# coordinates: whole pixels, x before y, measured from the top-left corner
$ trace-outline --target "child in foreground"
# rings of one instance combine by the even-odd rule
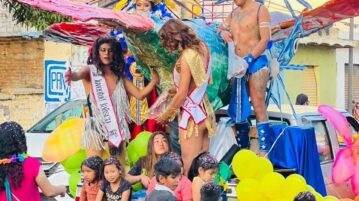
[[[221,201],[221,189],[219,185],[211,181],[206,183],[201,187],[200,193],[201,197],[201,201]]]
[[[99,190],[102,183],[101,179],[100,178],[100,173],[102,166],[103,161],[100,157],[96,156],[93,156],[83,161],[81,168],[82,175],[84,180],[83,185],[81,192],[80,201],[94,201],[96,200],[96,196]]]
[[[155,169],[156,179],[158,183],[155,187],[155,188],[149,195],[146,199],[146,201],[177,201],[174,191],[177,187],[178,186],[181,169],[180,165],[175,161],[171,159],[163,158],[161,158],[155,165]]]
[[[105,196],[105,200],[110,201],[128,201],[130,200],[131,188],[131,184],[122,177],[122,168],[119,161],[115,158],[114,157],[110,157],[110,158],[104,161],[102,170],[105,180],[100,187],[100,189],[96,197],[96,201],[102,201]]]
[[[184,175],[183,174],[183,161],[181,157],[177,153],[173,152],[167,152],[169,153],[165,153],[162,157],[163,158],[171,159],[177,162],[181,167],[181,174],[180,176],[178,185],[174,192],[176,197],[179,201],[192,201],[192,184],[190,180]],[[157,184],[156,178],[153,178],[150,182],[149,186],[148,184],[147,195],[148,195],[152,192]]]
[[[189,176],[190,181],[192,178],[192,189],[193,201],[201,201],[201,196],[200,191],[202,187],[206,182],[213,181],[217,172],[219,167],[218,162],[215,157],[211,155],[207,152],[200,153],[193,161],[190,169]]]

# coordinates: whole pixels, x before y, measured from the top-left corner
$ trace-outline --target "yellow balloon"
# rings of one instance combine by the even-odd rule
[[[265,196],[271,199],[276,199],[282,197],[283,197],[283,185],[285,181],[285,179],[281,174],[274,172],[273,172],[264,176],[262,180],[261,179],[260,187],[262,191]]]
[[[292,199],[300,193],[308,190],[305,179],[299,175],[295,174],[294,174],[287,177],[284,183],[283,189],[286,189],[286,194],[288,198]]]
[[[333,196],[329,195],[325,197],[324,196],[324,201],[339,201],[339,199]]]
[[[288,198],[284,197],[285,198],[281,198],[270,200],[271,201],[294,201]]]
[[[240,201],[262,201],[266,200],[264,196],[259,190],[260,185],[258,181],[254,179],[248,178],[250,179],[245,179],[240,181],[236,188],[237,198]]]
[[[273,172],[273,166],[272,164],[267,158],[263,157],[259,157],[258,160],[258,165],[259,167],[257,172],[254,177],[256,179],[260,181],[261,181],[264,176],[268,174]]]
[[[302,175],[296,174],[292,174],[290,175],[285,179],[292,180],[297,180],[297,181],[302,183],[305,184],[306,184],[306,180],[305,179]]]
[[[77,152],[81,149],[81,139],[84,125],[85,121],[83,118],[71,118],[65,121],[52,132],[47,138],[43,148],[42,157],[45,161],[52,162],[60,162],[66,159]]]
[[[321,194],[317,193],[319,192],[315,192],[313,193],[316,199],[316,201],[324,201],[324,199]]]
[[[235,175],[241,180],[245,179],[246,178],[253,178],[254,176],[257,172],[259,168],[258,163],[258,158],[252,151],[246,150],[242,150],[238,152],[237,152],[233,158],[232,163],[232,168]]]
[[[308,191],[313,192],[311,193],[316,192],[314,188],[311,186],[307,184],[307,187]]]

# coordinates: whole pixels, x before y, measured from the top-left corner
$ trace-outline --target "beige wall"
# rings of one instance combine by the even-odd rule
[[[2,37],[0,40],[0,97],[0,122],[7,120],[11,120],[19,122],[26,129],[36,121],[40,119],[43,115],[43,81],[44,77],[43,73],[44,47],[44,43],[42,39],[26,39],[18,37]]]
[[[57,43],[50,41],[45,41],[44,46],[44,60],[56,60],[61,61],[70,60],[72,51],[71,49],[71,45],[66,43]]]
[[[317,81],[317,105],[326,104],[334,106],[336,105],[336,89],[337,85],[336,76],[336,57],[335,48],[331,47],[300,45],[296,54],[291,62],[292,64],[296,64],[315,67],[315,74]],[[299,93],[303,93],[303,88],[304,74],[302,71],[287,70],[285,73],[285,82],[286,88],[290,96],[293,103],[295,103],[296,97]]]
[[[6,37],[4,38],[0,38],[0,82],[1,90],[8,88],[43,88],[43,65],[44,43],[42,39],[26,39],[18,37]]]
[[[0,123],[6,120],[18,121],[26,130],[44,116],[44,60],[56,60],[63,61],[68,60],[72,61],[75,54],[79,48],[63,43],[57,43],[44,41],[43,39],[26,39],[19,37],[0,37],[0,58],[2,62],[0,62]]]

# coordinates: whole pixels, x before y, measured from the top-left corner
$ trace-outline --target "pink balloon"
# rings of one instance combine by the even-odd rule
[[[347,120],[344,115],[336,110],[332,107],[327,105],[320,105],[318,108],[318,110],[324,117],[328,119],[328,120],[334,127],[338,132],[339,134],[343,139],[346,145],[350,146],[351,144],[352,146],[352,137],[348,121]]]
[[[357,196],[359,193],[359,161],[356,161],[354,168],[354,173],[351,179],[352,189],[352,190]],[[354,152],[355,152],[359,151],[358,148],[353,148],[357,150],[354,150]],[[358,156],[353,156],[356,157]]]
[[[332,179],[334,183],[343,183],[349,179],[351,178],[354,173],[353,154],[352,150],[348,148],[344,148],[344,149],[339,150],[338,155],[337,153],[336,159],[333,165],[332,174]]]

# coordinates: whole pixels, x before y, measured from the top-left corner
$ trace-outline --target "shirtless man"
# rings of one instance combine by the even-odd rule
[[[265,102],[266,88],[269,78],[268,61],[265,55],[262,55],[267,47],[268,43],[270,40],[270,16],[268,10],[262,5],[252,0],[234,0],[234,2],[238,7],[228,16],[223,24],[219,26],[218,31],[223,40],[227,43],[233,41],[236,46],[236,55],[243,58],[248,64],[248,68],[247,72],[248,78],[248,90],[251,102],[256,116],[258,133],[259,137],[260,151],[262,155],[268,151],[270,147],[270,140],[268,136],[269,132],[269,124],[267,121],[267,115]],[[242,129],[243,131],[243,122],[246,121],[251,112],[248,113],[241,117],[241,123],[237,121],[236,124],[237,131]],[[248,134],[244,134],[241,136],[240,143],[243,148],[248,148]],[[243,99],[243,95],[241,102],[249,101]],[[239,93],[236,98],[241,98]],[[248,107],[241,109],[248,110]],[[244,124],[248,127],[250,124]],[[242,128],[238,128],[240,125]]]

